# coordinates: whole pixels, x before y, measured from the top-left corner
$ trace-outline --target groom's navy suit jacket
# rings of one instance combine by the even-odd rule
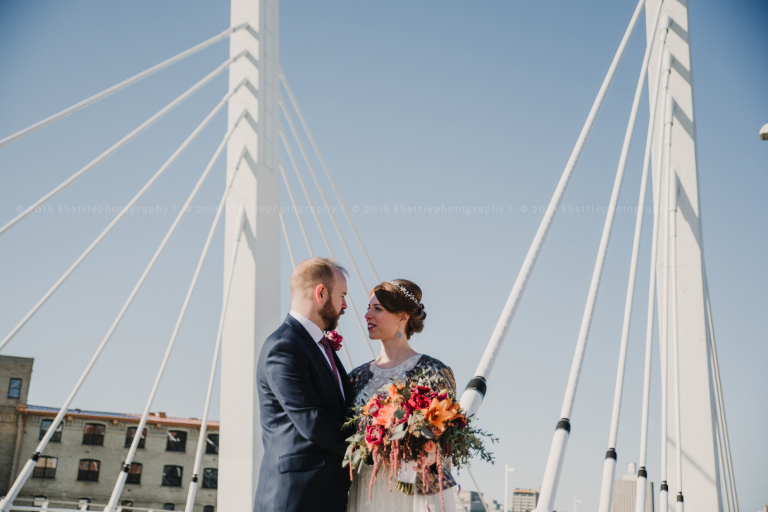
[[[257,385],[264,450],[254,508],[255,512],[302,512],[311,510],[325,512],[344,512],[350,483],[348,468],[341,468],[348,434],[341,431],[353,399],[351,385],[338,357],[333,354],[344,388],[344,399],[338,388],[331,368],[320,347],[299,322],[289,314],[282,325],[266,339],[261,349],[257,369]]]

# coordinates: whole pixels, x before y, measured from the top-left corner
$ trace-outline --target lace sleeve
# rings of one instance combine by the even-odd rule
[[[353,398],[356,403],[358,398],[365,387],[371,379],[373,375],[370,369],[370,362],[368,362],[355,368],[350,372],[349,377],[353,392]]]
[[[455,376],[451,368],[443,363],[439,360],[430,356],[423,355],[412,369],[406,373],[406,380],[410,380],[418,371],[424,371],[438,374],[445,378],[450,388],[454,392],[456,392]]]
[[[446,366],[446,367],[440,370],[439,371],[446,380],[448,382],[449,388],[452,392],[456,393],[456,386],[455,377],[453,372],[451,368]]]

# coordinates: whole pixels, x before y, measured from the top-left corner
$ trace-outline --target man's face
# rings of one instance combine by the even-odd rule
[[[335,278],[333,286],[331,290],[326,289],[328,297],[318,313],[324,323],[324,330],[334,330],[338,325],[339,318],[347,307],[345,298],[347,293],[347,285],[345,277],[339,272],[334,272]]]

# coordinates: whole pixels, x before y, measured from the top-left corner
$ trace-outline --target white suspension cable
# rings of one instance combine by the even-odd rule
[[[628,281],[620,342],[619,360],[616,377],[608,444],[608,448],[604,463],[599,502],[598,512],[610,512],[612,504],[612,498],[617,458],[616,448],[628,342],[631,319],[639,249],[643,223],[643,218],[648,177],[648,167],[644,166],[641,178]],[[619,173],[623,174],[625,169],[645,81],[649,61],[655,40],[654,34],[659,20],[663,1],[659,1],[653,20],[651,38],[647,44],[636,87],[635,93],[619,161]]]
[[[314,252],[310,243],[307,232],[298,207],[291,187],[282,163],[281,162],[278,166],[292,204],[295,213],[310,256],[310,257],[314,257]]]
[[[285,106],[284,102],[280,99],[279,104],[288,123],[293,136],[297,143],[301,153],[313,179],[313,181],[320,195],[334,227],[341,241],[346,254],[350,261],[360,284],[366,294],[369,290],[364,281],[340,228],[330,207],[329,203],[316,174],[301,140]],[[374,358],[373,351],[371,351]]]
[[[723,436],[721,431],[722,429],[719,417],[718,416],[715,426],[715,430],[718,453],[718,468],[723,479],[721,482],[725,489],[725,494],[726,498],[725,503],[727,512],[732,512],[731,496],[728,478],[728,472],[725,457]],[[710,371],[714,372],[711,360],[710,362]],[[718,415],[719,413],[719,406],[718,408]]]
[[[699,241],[702,248],[702,268],[703,282],[706,302],[705,306],[706,320],[705,326],[710,345],[710,368],[712,372],[717,410],[717,436],[723,479],[724,490],[727,498],[726,502],[728,511],[739,512],[739,507],[731,456],[730,445],[719,369],[719,365],[709,293],[707,273],[703,250],[703,241]],[[702,216],[699,212],[700,223]]]
[[[288,178],[285,174],[285,169],[283,168],[283,164],[278,164],[285,186],[288,190],[288,194],[291,198],[291,202],[297,218],[301,227],[301,231],[304,236],[304,242],[306,243],[310,258],[316,256],[312,250],[312,246],[309,242],[306,229],[304,229],[304,221],[301,220],[301,215],[297,206],[296,205],[296,200],[293,196],[290,183],[288,183]],[[280,221],[283,227],[283,235],[285,238],[285,242],[288,247],[288,254],[291,258],[291,265],[296,269],[296,259],[293,255],[293,249],[291,246],[291,240],[288,234],[288,230],[285,224],[285,219],[282,212],[280,212]],[[346,346],[342,344],[346,358],[350,368],[354,368],[355,367],[349,354],[349,350]]]
[[[652,187],[653,197],[654,218],[652,232],[652,238],[648,300],[646,320],[646,336],[641,424],[639,464],[636,492],[635,510],[644,511],[646,506],[646,489],[647,473],[646,469],[648,426],[649,416],[652,349],[655,298],[656,292],[658,239],[661,195],[659,182],[656,186]],[[643,164],[643,175],[647,176],[651,158],[652,143],[656,122],[656,113],[658,109],[659,89],[661,82],[663,58],[659,57],[654,86],[649,88],[649,94],[651,109],[648,126]],[[663,55],[670,22],[670,18],[665,15],[661,25],[659,36],[659,56]],[[663,173],[659,172],[659,180]]]
[[[43,296],[35,305],[17,324],[0,343],[0,350],[15,337],[18,332],[27,322],[42,306],[106,236],[123,217],[129,212],[132,207],[160,177],[216,115],[226,103],[233,93],[246,83],[248,79],[244,79],[237,87],[228,93],[224,97],[151,178],[145,184],[108,225]]]
[[[233,249],[229,268],[230,270],[223,300],[213,357],[209,378],[201,424],[200,432],[196,449],[193,472],[184,512],[193,512],[203,451],[207,437],[207,424],[213,388],[220,355],[223,329],[229,302],[229,296],[233,279],[240,238],[243,231],[243,225],[245,218],[245,212],[241,210],[237,225],[237,233],[233,242]],[[234,182],[234,172],[230,179],[229,188]]]
[[[37,461],[49,442],[55,431],[59,426],[71,403],[114,332],[144,281],[162,252],[171,236],[175,230],[211,169],[223,150],[235,127],[244,116],[244,111],[229,129],[183,206],[146,268],[103,339],[67,398],[32,456],[26,463],[6,495],[0,502],[0,511],[6,512],[31,474]]]
[[[652,240],[648,303],[647,307],[645,356],[644,361],[642,411],[641,416],[640,450],[638,476],[636,490],[635,510],[645,510],[647,473],[646,466],[648,423],[650,396],[650,385],[652,358],[652,349],[655,295],[657,241],[658,235],[658,214],[654,212],[654,218],[652,232]],[[653,204],[658,204],[658,190],[653,190],[654,197]]]
[[[115,484],[109,501],[103,512],[111,512],[115,510],[127,479],[143,431],[146,425],[149,412],[154,400],[173,348],[175,344],[180,328],[187,311],[188,306],[197,283],[201,269],[209,251],[210,245],[222,214],[224,210],[227,198],[232,187],[234,180],[230,178],[230,182],[226,187],[221,199],[191,281],[166,350],[137,428],[122,469]],[[237,165],[233,174],[237,173],[240,165]]]
[[[281,162],[278,166],[287,189],[303,235],[310,257],[314,257],[314,253],[311,245],[292,190],[282,163]],[[289,251],[294,269],[296,266],[295,261],[289,241],[289,237],[285,228],[284,220],[282,220],[283,223],[284,235],[288,244]],[[347,346],[342,344],[347,361],[351,368],[354,368]],[[299,176],[304,192],[309,202],[309,197],[304,186],[303,180]],[[298,174],[298,167],[296,167],[292,154],[290,154],[294,168]],[[310,209],[314,210],[310,201]],[[329,247],[329,253],[332,253]]]
[[[97,102],[126,87],[142,80],[157,72],[170,66],[218,42],[227,38],[237,30],[247,27],[247,22],[238,26],[229,28],[219,34],[204,41],[170,58],[104,90],[34,124],[0,140],[0,147],[15,141],[33,132]]]
[[[0,228],[0,236],[40,206],[56,195],[106,159],[166,114],[183,102],[226,69],[236,60],[248,51],[244,51],[230,58],[186,91],[140,125],[108,149],[27,208],[10,221]]]
[[[296,261],[294,256],[293,251],[288,233],[284,217],[282,212],[278,212],[281,225],[285,241],[288,249],[289,255],[291,262],[292,268],[295,269],[296,265]]]
[[[667,219],[668,223],[669,251],[670,292],[669,301],[671,316],[670,326],[673,356],[673,371],[675,402],[675,421],[676,437],[675,442],[677,487],[676,512],[684,512],[682,469],[682,454],[681,447],[682,443],[679,364],[679,340],[678,331],[676,265],[676,221],[678,184],[676,168],[671,164],[671,135],[674,118],[674,99],[668,93],[665,117],[665,126],[669,126],[665,139],[666,151],[665,166],[667,167],[668,205]]]
[[[537,510],[551,512],[553,508],[557,488],[570,432],[570,420],[580,374],[584,358],[589,331],[592,319],[612,226],[622,182],[625,166],[621,165],[617,170],[601,237],[597,257],[594,267],[587,299],[578,336],[576,348],[571,368],[558,424],[552,442],[543,480],[539,503]],[[625,35],[627,40],[636,21],[643,4],[643,0],[638,3],[633,20]]]
[[[712,355],[712,364],[718,409],[719,429],[722,439],[722,443],[724,453],[722,458],[725,468],[723,472],[726,479],[726,493],[729,498],[729,509],[735,512],[739,512],[739,507],[732,462],[729,437],[720,377],[718,357],[714,334],[714,327],[713,323],[706,270],[704,272],[704,283],[706,294],[706,302],[707,322],[710,338],[710,348]]]
[[[292,166],[300,184],[300,186],[317,225],[327,251],[330,257],[336,259],[324,229],[312,201],[305,182],[300,171],[292,150],[288,142],[282,129],[279,132],[282,143],[285,148]]]
[[[331,185],[335,195],[359,245],[360,246],[377,282],[380,283],[381,281],[367,252],[351,218],[325,162],[323,157],[309,127],[288,83],[282,68],[279,71],[279,77],[283,84],[287,92],[293,108],[296,112],[318,158],[326,176]]]
[[[580,156],[615,73],[640,14],[644,0],[640,0],[635,10],[594,102],[541,222],[488,344],[475,372],[475,376],[468,385],[461,398],[461,407],[470,415],[474,415],[480,407],[486,391],[487,382],[521,300],[537,260]],[[541,508],[552,510],[552,503],[540,500]]]
[[[302,190],[309,205],[329,255],[332,259],[336,259],[329,242],[313,204],[310,196],[294,156],[283,131],[280,129],[280,136],[295,172],[299,180]],[[353,315],[369,350],[373,358],[376,357],[371,346],[366,330],[362,324],[354,302],[350,294],[347,295],[348,303],[352,310]]]
[[[663,256],[663,267],[662,290],[660,304],[662,313],[659,320],[660,334],[659,338],[660,352],[661,387],[661,461],[660,512],[668,512],[668,486],[667,481],[668,459],[667,455],[668,435],[668,368],[669,334],[668,330],[669,318],[669,237],[665,229]],[[660,219],[666,220],[666,214],[668,206],[668,189],[665,185],[668,168],[665,161],[669,157],[666,144],[669,128],[665,119],[663,125],[662,137],[659,138],[659,153],[662,164],[659,176],[660,200],[658,212]],[[665,49],[662,55],[662,88],[659,93],[661,101],[659,108],[665,108],[667,102],[669,78],[671,71],[671,53]]]

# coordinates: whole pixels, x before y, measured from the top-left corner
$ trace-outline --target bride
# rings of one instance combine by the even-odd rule
[[[455,392],[455,378],[451,369],[438,360],[427,355],[418,353],[411,348],[409,340],[412,335],[422,331],[426,314],[421,300],[422,291],[415,283],[402,279],[384,282],[373,288],[365,316],[370,338],[381,340],[381,353],[377,358],[354,369],[350,375],[356,404],[365,404],[371,396],[383,386],[390,383],[392,378],[406,382],[420,370],[442,374]],[[361,472],[355,475],[349,494],[347,512],[437,512],[442,510],[437,470],[434,463],[430,469],[426,492],[421,471],[417,472],[415,494],[409,495],[394,489],[390,493],[387,477],[379,476],[373,484],[372,500],[369,503],[369,484],[373,471],[373,465],[363,464]],[[456,512],[455,482],[449,471],[444,470],[442,500],[446,512]],[[442,467],[449,468],[450,462],[444,457]]]

